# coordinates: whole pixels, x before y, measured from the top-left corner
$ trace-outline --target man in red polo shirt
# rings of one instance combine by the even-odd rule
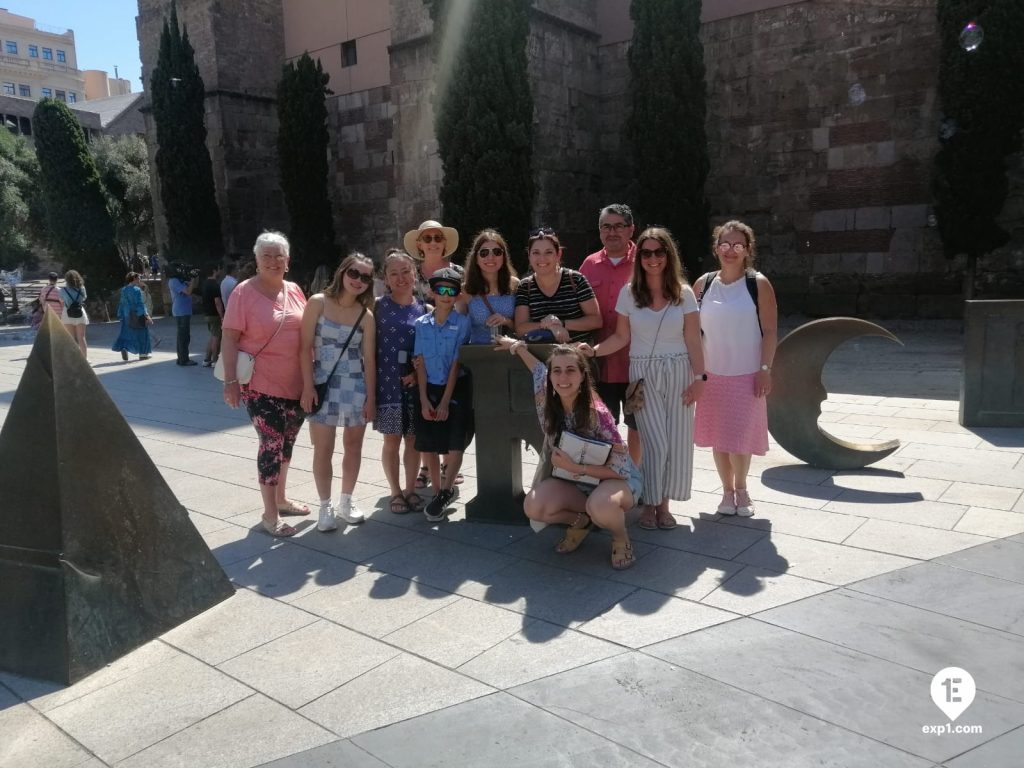
[[[603,248],[587,257],[579,269],[590,283],[599,303],[603,325],[595,334],[600,342],[615,332],[618,320],[615,308],[620,291],[632,278],[636,247],[632,240],[634,229],[632,212],[627,204],[611,204],[604,207],[599,213],[599,233]],[[597,389],[599,394],[618,422],[629,379],[629,346],[621,350],[599,359],[600,373]],[[627,441],[630,454],[636,464],[640,463],[642,447],[634,416],[629,415],[624,418],[628,429]]]

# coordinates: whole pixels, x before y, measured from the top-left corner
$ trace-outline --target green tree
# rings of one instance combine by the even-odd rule
[[[626,127],[626,138],[632,148],[636,186],[633,193],[638,221],[642,225],[658,224],[668,227],[679,244],[687,274],[694,280],[701,272],[701,264],[708,247],[709,229],[709,207],[704,191],[709,165],[705,128],[706,108],[705,70],[700,32],[701,0],[632,0],[630,8],[634,31],[628,54],[631,77],[632,104]]]
[[[1006,244],[1010,236],[997,222],[1010,190],[1006,163],[1008,156],[1021,150],[1021,132],[1024,127],[1024,4],[1019,0],[939,0],[937,9],[941,39],[938,91],[942,116],[939,131],[941,147],[934,160],[933,191],[939,232],[947,257],[966,254],[967,262],[964,278],[964,299],[973,298],[977,258]]]
[[[6,130],[0,129],[0,269],[11,270],[23,265],[33,267],[36,262],[32,252],[32,244],[40,242],[45,224],[42,220],[43,210],[39,187],[39,167],[35,154],[24,139],[13,135]]]
[[[459,230],[464,247],[481,228],[496,227],[507,239],[519,269],[525,266],[524,250],[536,192],[532,168],[533,146],[533,103],[527,68],[528,13],[533,0],[478,0],[456,3],[451,0],[434,0],[429,4],[435,31],[435,55],[439,64],[439,87],[435,98],[436,134],[443,171],[440,198],[444,222]]]
[[[329,75],[324,72],[319,58],[316,62],[305,52],[296,62],[284,65],[277,92],[279,125],[278,144],[281,186],[290,217],[291,263],[301,276],[309,273],[320,263],[335,263],[337,254],[328,185],[328,169],[327,152],[329,137],[327,126],[326,96],[331,92],[327,87]]]
[[[67,105],[53,99],[44,99],[36,105],[33,117],[36,150],[40,169],[41,188],[45,197],[46,217],[50,243],[67,268],[74,268],[86,275],[98,294],[121,284],[123,269],[114,240],[114,227],[97,169],[87,145],[83,129]]]
[[[164,21],[157,62],[151,78],[152,113],[156,124],[157,143],[156,166],[160,184],[160,195],[168,229],[168,258],[195,264],[220,259],[223,254],[220,213],[216,201],[212,165],[206,145],[207,134],[204,122],[205,87],[197,66],[187,31],[179,28],[176,5],[172,2],[170,17]]]
[[[116,241],[122,260],[127,267],[134,256],[139,254],[140,245],[153,242],[153,216],[148,155],[144,140],[138,134],[118,137],[101,137],[92,143],[91,148],[107,197],[107,202],[115,223]]]

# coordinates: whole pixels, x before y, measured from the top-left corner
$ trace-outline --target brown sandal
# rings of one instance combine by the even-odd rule
[[[635,561],[632,547],[630,541],[612,541],[612,547],[611,564],[614,569],[619,570],[623,570],[627,569],[633,565]]]
[[[278,538],[290,537],[296,535],[297,529],[281,520],[273,521],[269,521],[265,518],[261,518],[262,526],[267,533],[273,537]]]
[[[575,551],[590,532],[592,527],[592,521],[586,513],[579,512],[573,522],[566,530],[564,537],[560,540],[556,546],[555,551],[560,554],[567,554]],[[586,523],[580,527],[579,523],[586,517]]]
[[[392,496],[389,503],[390,512],[394,514],[406,514],[410,512],[410,506],[404,495],[399,493]]]

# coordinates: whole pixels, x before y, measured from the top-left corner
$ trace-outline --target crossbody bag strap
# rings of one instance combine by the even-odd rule
[[[494,309],[490,303],[485,293],[481,297],[490,314],[498,314]]]
[[[283,299],[282,302],[282,318],[277,328],[274,333],[262,347],[253,355],[254,359],[259,356],[280,332],[283,328],[287,315],[287,295],[286,290],[282,292]]]
[[[363,308],[356,322],[353,326],[339,354],[338,358],[329,373],[326,379],[328,382],[334,374],[342,358],[347,350],[356,331],[359,328],[367,310],[364,305]]]

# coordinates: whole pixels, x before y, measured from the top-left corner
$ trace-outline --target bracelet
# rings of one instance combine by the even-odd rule
[[[233,379],[229,380],[225,380],[224,383],[225,386],[232,384],[235,384],[239,383],[238,379]]]
[[[525,342],[519,340],[514,342],[509,348],[509,353],[514,356],[516,354],[519,347],[525,344]]]

